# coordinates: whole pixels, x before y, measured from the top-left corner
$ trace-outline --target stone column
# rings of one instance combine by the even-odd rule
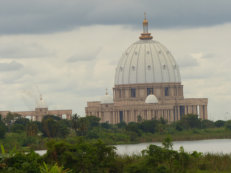
[[[184,105],[185,109],[184,110],[184,114],[187,115],[188,113],[188,105]]]
[[[182,119],[180,117],[180,106],[177,106],[177,120],[178,120]]]
[[[130,120],[133,121],[134,121],[134,111],[132,110],[130,110]]]
[[[204,116],[203,105],[199,105],[199,117],[202,119],[204,119]]]
[[[205,116],[204,114],[205,119],[208,119],[208,116],[207,105],[204,105],[204,112]]]
[[[117,114],[117,111],[114,111],[114,122],[112,123],[116,124],[117,122],[117,116],[116,118]]]
[[[193,108],[192,107],[194,106],[189,105],[188,108],[188,114],[192,114],[193,112]]]
[[[152,118],[152,114],[153,110],[148,110],[149,120],[153,119]]]
[[[169,122],[172,122],[172,119],[171,110],[168,110],[168,115],[169,113],[168,118],[169,116]]]
[[[197,114],[197,105],[193,105],[193,114]]]
[[[119,123],[119,119],[120,121],[119,116],[119,111],[117,111],[116,115],[117,113],[116,117],[117,119],[116,123]]]
[[[117,124],[117,111],[115,111],[114,114],[114,124]]]
[[[127,113],[124,109],[123,111],[123,120],[126,124],[127,122]]]
[[[114,121],[115,116],[114,115],[114,111],[112,111],[112,124],[114,124],[115,120]]]

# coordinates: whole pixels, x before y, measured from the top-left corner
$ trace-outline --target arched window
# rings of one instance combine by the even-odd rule
[[[153,88],[147,88],[147,96],[151,94],[153,94]]]
[[[165,96],[169,96],[169,87],[165,87]]]
[[[135,88],[131,88],[131,97],[136,97],[136,89]]]

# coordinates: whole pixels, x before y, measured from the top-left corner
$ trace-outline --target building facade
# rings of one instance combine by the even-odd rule
[[[140,40],[132,44],[123,54],[117,66],[115,76],[115,85],[113,89],[113,97],[106,92],[106,96],[102,97],[101,101],[87,102],[87,106],[85,109],[86,116],[95,116],[100,118],[102,122],[107,122],[113,124],[124,122],[137,122],[139,115],[143,120],[158,119],[163,118],[169,122],[180,120],[183,115],[190,114],[197,114],[202,119],[208,119],[207,109],[208,99],[206,98],[184,98],[183,85],[181,84],[181,80],[179,68],[174,58],[168,49],[152,37],[148,30],[148,22],[145,16],[143,23],[143,32],[139,38]]]
[[[40,98],[36,106],[34,111],[17,111],[11,112],[13,111],[0,111],[1,116],[4,118],[6,117],[8,113],[13,113],[18,114],[25,118],[27,118],[33,121],[42,121],[43,117],[46,115],[54,115],[59,117],[63,119],[67,119],[70,120],[72,115],[72,110],[48,110],[48,107],[44,101],[41,95]]]

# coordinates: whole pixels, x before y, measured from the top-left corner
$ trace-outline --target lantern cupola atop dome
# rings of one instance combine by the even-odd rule
[[[151,33],[148,33],[148,20],[146,18],[146,13],[144,13],[143,28],[143,34],[142,32],[140,38],[139,36],[140,40],[151,40],[153,37],[152,38]]]

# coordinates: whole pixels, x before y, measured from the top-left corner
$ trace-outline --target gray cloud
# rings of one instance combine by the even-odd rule
[[[194,67],[199,65],[197,60],[193,57],[190,55],[188,55],[183,57],[179,59],[178,60],[178,61],[180,68],[185,68],[186,66],[186,68],[190,67]]]
[[[208,54],[204,54],[203,53],[202,58],[208,59],[212,58],[216,58],[218,56],[216,54],[210,53],[206,53]]]
[[[71,63],[81,61],[90,61],[96,58],[94,57],[96,56],[83,56],[85,55],[81,56],[76,55],[72,56],[71,57],[67,59],[67,62]]]
[[[15,59],[26,58],[30,58],[41,57],[48,56],[53,54],[52,52],[37,44],[31,44],[21,43],[13,42],[15,43],[10,43],[0,46],[0,58],[4,58],[6,59],[10,58],[10,59],[14,58]]]
[[[14,61],[13,61],[9,63],[0,63],[0,71],[16,71],[21,69],[22,67],[23,69],[23,65]]]
[[[231,4],[231,0],[196,0],[192,1],[176,0],[165,0],[157,1],[145,0],[141,1],[137,0],[125,0],[127,1],[119,0],[115,1],[99,0],[78,1],[74,0],[65,1],[57,0],[38,1],[24,0],[16,1],[18,0],[2,0],[0,8],[0,24],[1,22],[0,34],[41,33],[48,33],[73,29],[77,27],[99,24],[111,25],[118,24],[126,24],[141,28],[140,24],[143,18],[143,12],[146,11],[152,28],[190,27],[207,26],[216,25],[231,22],[231,13],[230,8]]]
[[[77,54],[72,56],[67,59],[67,62],[71,63],[75,62],[84,61],[91,61],[95,59],[96,59],[97,55],[100,53],[101,49],[100,47],[99,49],[98,49],[95,51],[90,50],[87,52],[81,53],[77,53]]]

